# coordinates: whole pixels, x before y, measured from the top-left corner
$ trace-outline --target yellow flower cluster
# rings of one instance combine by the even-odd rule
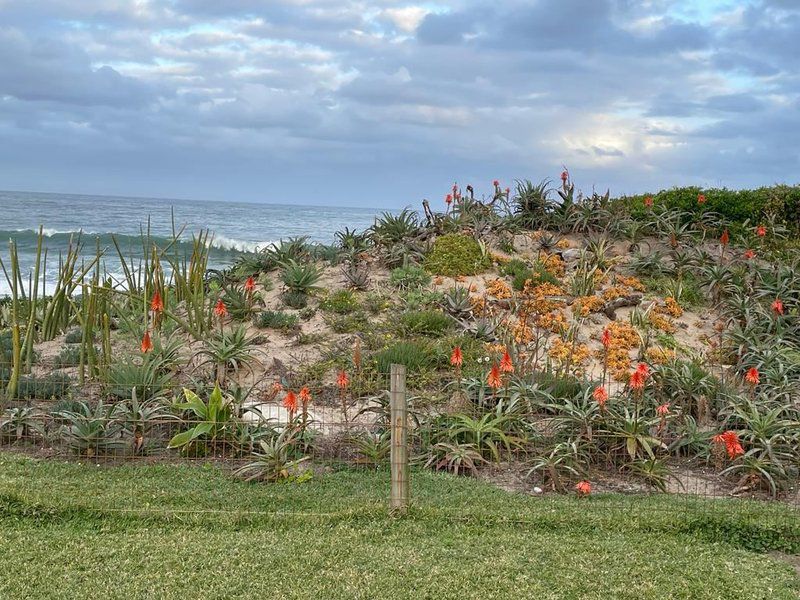
[[[616,278],[616,282],[620,285],[625,286],[637,291],[644,292],[646,289],[645,285],[635,276],[626,276],[618,275]]]
[[[605,301],[600,297],[592,295],[592,296],[577,297],[571,306],[573,314],[583,316],[583,317],[587,316],[592,312],[597,312],[601,310],[605,304]]]
[[[676,327],[669,318],[656,309],[650,313],[649,321],[652,326],[666,333],[673,333],[676,331]]]
[[[471,296],[472,309],[474,314],[479,315],[484,314],[486,307],[486,302],[485,297],[481,296]]]
[[[558,334],[562,333],[568,329],[568,322],[563,312],[558,310],[539,315],[536,320],[536,326],[541,329],[546,329]]]
[[[499,299],[506,299],[512,297],[512,292],[510,286],[504,281],[500,279],[495,279],[487,282],[486,290],[488,294]]]
[[[613,347],[608,350],[607,367],[610,374],[615,381],[628,381],[629,373],[631,366],[631,360],[629,354],[629,350],[621,347]],[[598,358],[602,360],[603,355],[602,351],[597,353]]]
[[[533,337],[533,330],[526,324],[524,320],[520,319],[515,322],[510,328],[510,329],[515,341],[519,344],[526,344],[532,341]]]
[[[648,348],[646,355],[649,362],[661,365],[675,359],[676,355],[675,351],[671,349],[658,346]]]
[[[617,299],[623,297],[627,296],[631,294],[632,290],[631,288],[623,285],[613,285],[603,290],[602,295],[603,298],[608,301],[612,301]]]
[[[673,317],[680,317],[683,313],[683,309],[676,300],[672,297],[665,297],[665,305],[663,309],[664,313],[665,313]]]
[[[539,260],[546,271],[558,278],[563,277],[565,273],[565,264],[561,257],[555,254],[551,255],[544,251],[540,251],[539,256]]]
[[[629,323],[617,321],[613,321],[607,326],[611,339],[610,347],[621,347],[626,349],[630,349],[638,347],[640,343],[640,337],[635,328]]]
[[[548,355],[551,359],[560,363],[561,365],[570,364],[570,369],[578,373],[582,372],[585,364],[591,354],[589,347],[585,344],[578,343],[573,346],[572,342],[566,341],[560,338],[555,338],[548,351]]]
[[[552,284],[546,283],[535,285],[530,279],[525,285],[523,292],[529,299],[525,301],[522,309],[525,314],[543,315],[564,306],[565,302],[560,299],[555,299],[551,296],[559,296],[564,293],[561,288]]]

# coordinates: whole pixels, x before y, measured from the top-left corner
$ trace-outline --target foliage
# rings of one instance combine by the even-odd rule
[[[276,329],[284,331],[289,331],[296,330],[299,326],[299,319],[298,315],[281,311],[264,310],[256,315],[255,319],[255,323],[258,327]]]
[[[431,282],[431,277],[423,268],[412,265],[399,267],[392,270],[390,277],[390,283],[394,286],[403,289],[410,289],[422,287],[427,285]]]
[[[424,259],[424,268],[431,273],[453,277],[458,276],[474,275],[487,269],[490,264],[489,258],[482,247],[474,237],[457,234],[447,234],[436,238],[430,251]]]
[[[349,290],[337,290],[324,298],[320,301],[319,308],[323,310],[329,311],[340,315],[352,313],[359,308],[359,303],[354,293]]]
[[[408,334],[417,334],[429,336],[439,336],[452,326],[453,322],[449,317],[440,311],[436,310],[422,310],[420,311],[411,311],[403,313],[400,318],[400,325],[402,330]]]

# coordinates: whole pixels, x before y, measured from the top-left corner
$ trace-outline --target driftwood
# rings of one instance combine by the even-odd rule
[[[637,306],[642,302],[642,294],[631,294],[606,303],[601,310],[611,321],[616,320],[616,310],[622,307]]]

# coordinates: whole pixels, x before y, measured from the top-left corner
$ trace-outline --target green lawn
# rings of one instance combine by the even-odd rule
[[[534,498],[511,494],[472,480],[422,472],[413,475],[414,509],[405,518],[390,518],[386,509],[387,473],[336,471],[303,484],[265,485],[241,483],[212,466],[138,466],[108,467],[33,460],[0,453],[0,598],[393,598],[743,598],[798,599],[800,583],[790,566],[754,549],[800,552],[800,519],[797,512],[780,505],[717,500],[705,502],[661,496],[648,497]]]

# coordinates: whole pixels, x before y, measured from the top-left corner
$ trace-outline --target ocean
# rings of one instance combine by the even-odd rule
[[[34,265],[38,230],[43,227],[48,254],[46,282],[54,282],[59,252],[65,252],[70,239],[80,234],[87,258],[94,258],[96,241],[107,251],[104,256],[104,269],[111,274],[120,273],[119,264],[111,237],[113,233],[126,255],[141,255],[141,232],[146,230],[149,218],[151,237],[165,245],[172,236],[173,214],[176,230],[183,228],[182,243],[191,244],[192,235],[203,229],[211,230],[213,237],[209,268],[221,268],[230,265],[240,252],[252,252],[289,237],[307,236],[310,241],[329,243],[333,241],[335,232],[345,228],[362,230],[372,225],[375,217],[383,210],[372,208],[320,207],[301,205],[230,202],[215,202],[169,199],[0,191],[0,241],[12,240],[16,242],[21,267],[27,272]],[[0,295],[8,295],[10,288],[5,276],[0,272]],[[7,244],[0,244],[0,256],[8,269],[9,252]]]

